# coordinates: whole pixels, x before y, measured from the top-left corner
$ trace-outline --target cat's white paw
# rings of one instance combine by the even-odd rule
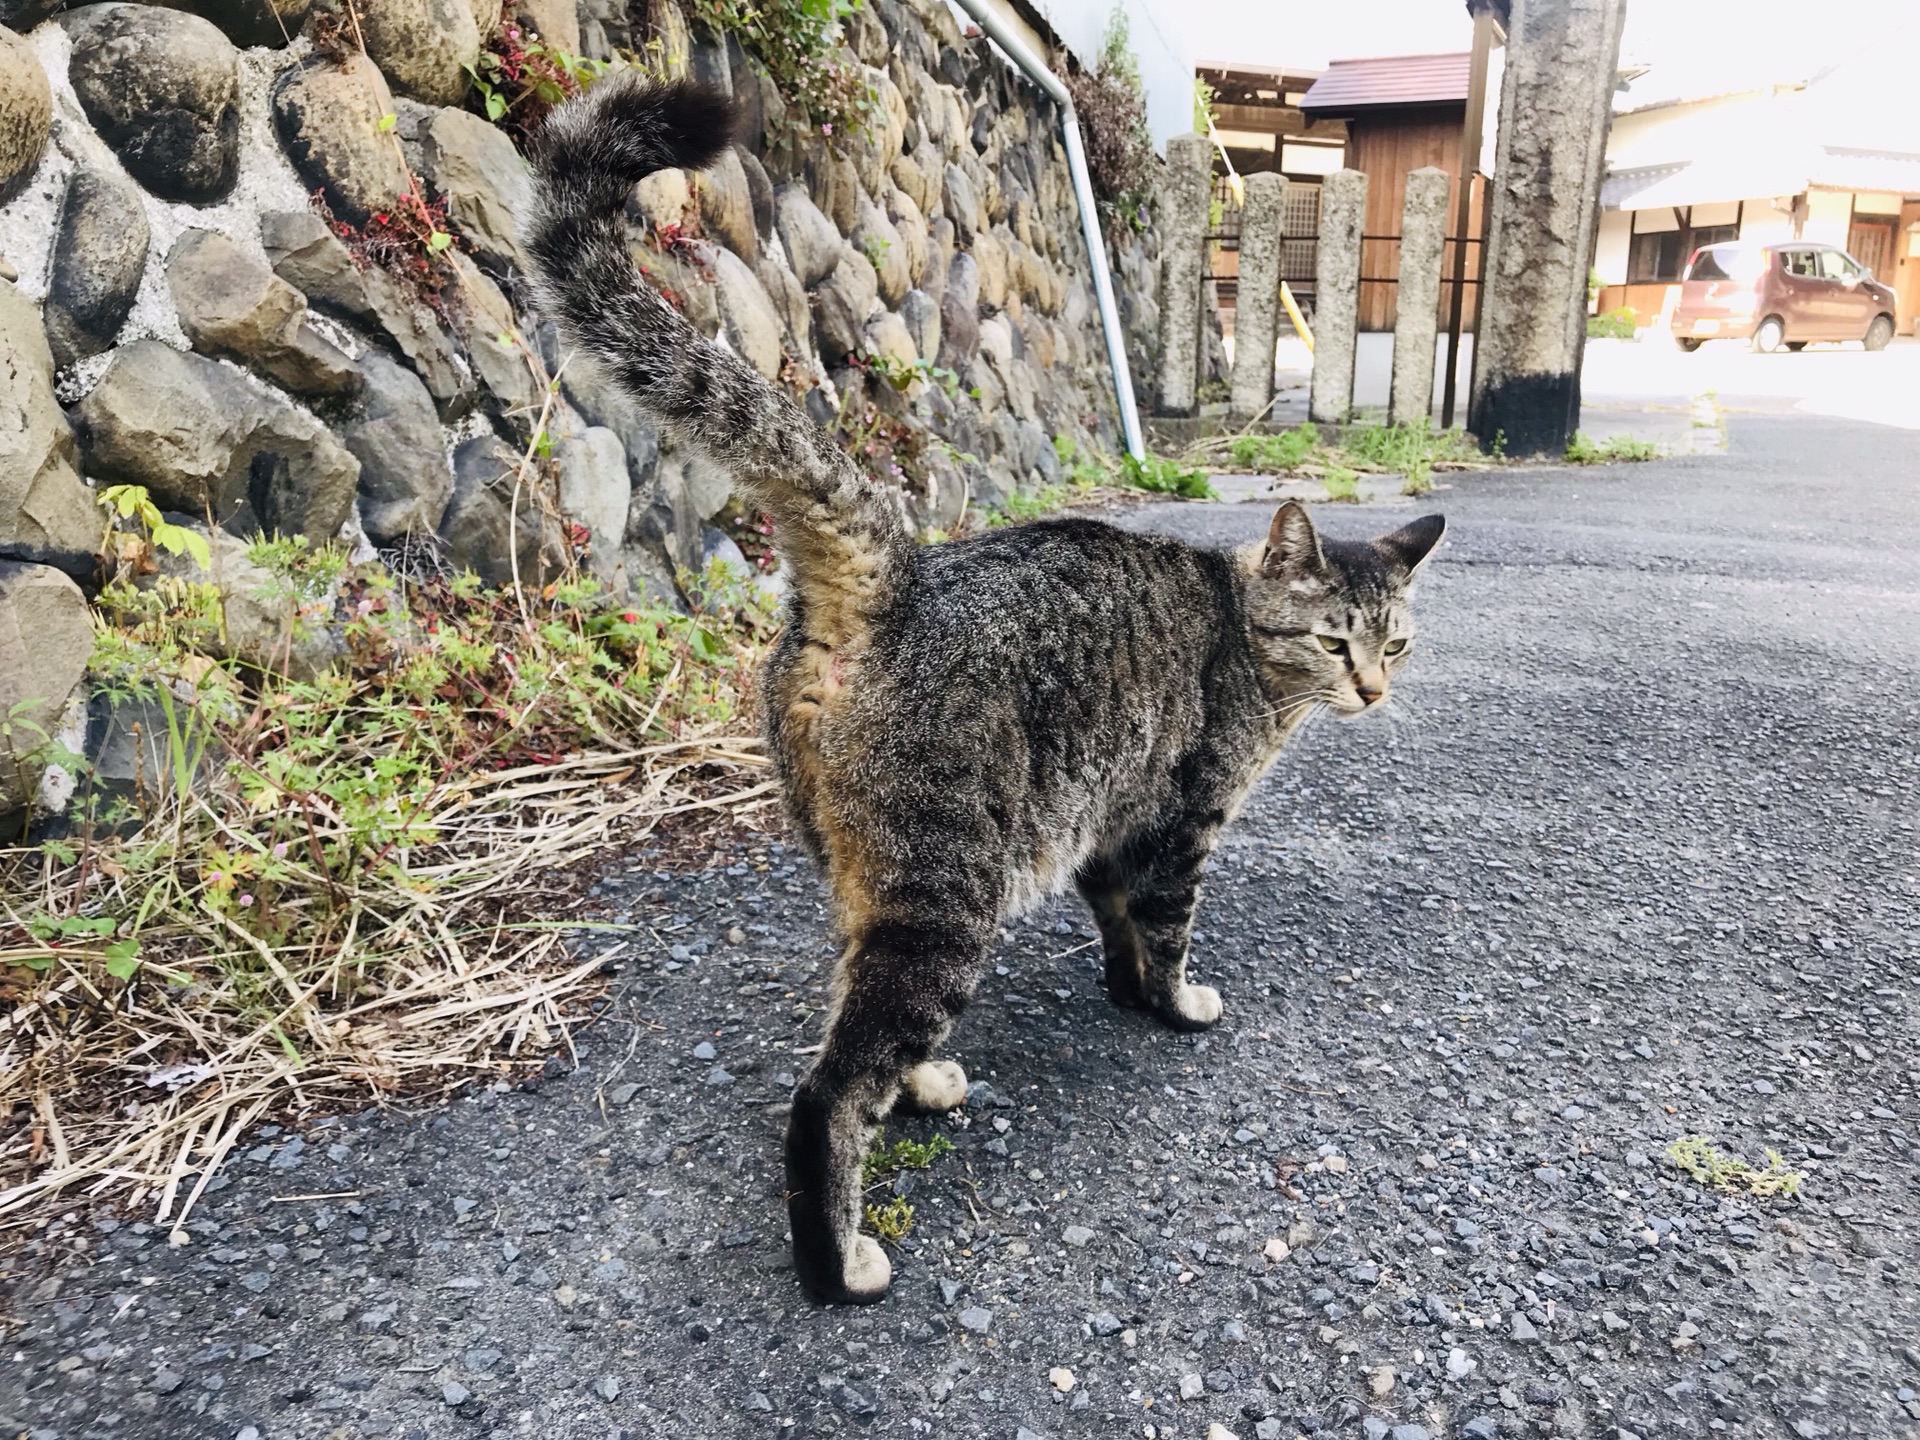
[[[881,1245],[871,1237],[857,1234],[853,1239],[846,1258],[844,1281],[845,1299],[851,1303],[872,1303],[884,1297],[890,1286],[891,1264]]]
[[[1223,1013],[1223,1002],[1217,990],[1205,985],[1183,984],[1174,1001],[1174,1010],[1179,1022],[1196,1029],[1210,1027],[1220,1019]]]
[[[903,1094],[911,1105],[923,1111],[936,1112],[954,1109],[965,1104],[968,1082],[963,1068],[951,1061],[928,1061],[915,1066],[907,1072],[903,1082]]]

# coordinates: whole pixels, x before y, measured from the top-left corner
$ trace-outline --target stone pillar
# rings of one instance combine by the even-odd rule
[[[1344,168],[1326,176],[1321,191],[1321,220],[1316,272],[1315,312],[1312,321],[1314,352],[1309,409],[1310,419],[1320,423],[1344,423],[1351,409],[1355,369],[1358,296],[1368,176],[1361,172]]]
[[[1562,454],[1578,425],[1588,276],[1594,247],[1624,0],[1528,0],[1514,6],[1507,43],[1479,325],[1474,348],[1474,382],[1468,427],[1487,449],[1501,436],[1507,455]]]
[[[1416,424],[1431,417],[1440,282],[1450,177],[1442,168],[1426,167],[1408,173],[1402,215],[1389,412],[1390,424]]]
[[[1169,138],[1166,147],[1167,172],[1162,184],[1161,359],[1158,410],[1163,415],[1191,415],[1196,411],[1201,338],[1203,254],[1211,199],[1211,146],[1205,138],[1193,133]]]
[[[1261,415],[1269,406],[1273,393],[1286,181],[1282,175],[1269,172],[1246,176],[1239,254],[1239,269],[1235,319],[1235,347],[1231,389],[1231,414],[1236,419],[1249,420]]]

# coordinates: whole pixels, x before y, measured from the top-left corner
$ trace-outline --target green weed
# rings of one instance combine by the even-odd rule
[[[1056,435],[1053,440],[1053,446],[1069,486],[1075,490],[1085,492],[1101,485],[1114,483],[1116,466],[1106,457],[1085,450],[1069,435]]]
[[[1610,312],[1588,316],[1586,324],[1588,338],[1606,338],[1633,339],[1636,333],[1637,323],[1635,312],[1629,307],[1624,306]]]
[[[901,1198],[896,1197],[885,1205],[865,1204],[865,1217],[872,1230],[882,1240],[897,1243],[908,1235],[913,1227],[914,1207]]]
[[[118,485],[105,488],[97,496],[96,503],[120,519],[137,521],[148,543],[170,554],[190,556],[202,570],[211,564],[211,553],[206,539],[194,531],[167,521],[145,487],[136,485]]]
[[[1211,486],[1206,470],[1184,466],[1179,461],[1149,454],[1143,459],[1127,455],[1120,464],[1118,477],[1121,483],[1132,488],[1194,500],[1216,500],[1218,496]]]
[[[1230,450],[1232,461],[1237,466],[1258,471],[1291,471],[1299,467],[1318,447],[1321,438],[1317,429],[1310,423],[1303,422],[1293,429],[1276,435],[1243,435],[1234,438]]]
[[[1740,1158],[1721,1153],[1705,1137],[1689,1136],[1675,1141],[1665,1152],[1667,1159],[1699,1184],[1723,1193],[1761,1197],[1797,1195],[1804,1178],[1800,1173],[1788,1169],[1782,1157],[1770,1148],[1764,1150],[1765,1168],[1756,1169]]]
[[[761,779],[751,740],[708,738],[744,721],[752,669],[774,623],[759,595],[725,564],[687,585],[691,608],[612,603],[590,579],[566,577],[526,591],[488,590],[470,575],[409,583],[352,563],[337,546],[267,538],[249,552],[306,611],[344,636],[344,662],[307,680],[223,659],[226,613],[218,585],[126,568],[100,592],[89,678],[96,694],[147,732],[137,751],[148,768],[126,787],[81,786],[61,840],[0,850],[0,999],[34,1016],[0,1082],[0,1110],[29,1115],[36,1092],[55,1107],[67,1149],[16,1146],[0,1158],[0,1216],[46,1202],[73,1183],[143,1184],[150,1170],[97,1160],[123,1139],[127,1056],[222,1057],[188,1090],[143,1098],[139,1122],[158,1154],[180,1153],[226,1086],[237,1127],[269,1103],[301,1107],[396,1094],[432,1071],[497,1077],[542,1054],[588,971],[566,970],[551,902],[558,869],[647,832],[663,811],[707,805],[743,773]],[[109,535],[108,554],[133,561],[162,540],[137,497],[114,497],[136,529]]]
[[[1567,462],[1582,465],[1615,462],[1644,462],[1658,458],[1658,448],[1654,443],[1627,436],[1614,436],[1598,444],[1581,432],[1577,432],[1568,446],[1564,457]]]
[[[863,1167],[863,1187],[869,1187],[886,1180],[903,1170],[925,1170],[935,1160],[953,1151],[954,1147],[944,1135],[936,1134],[924,1144],[903,1137],[891,1145],[878,1145],[866,1156]]]
[[[527,32],[513,6],[509,4],[474,62],[463,67],[486,119],[523,135],[531,134],[550,111],[569,97],[579,94],[613,66],[610,62],[574,55]],[[390,130],[393,117],[385,117],[381,128]]]
[[[860,8],[860,0],[694,0],[688,8],[697,34],[704,29],[720,37],[731,33],[772,82],[797,123],[831,144],[865,129],[880,102],[863,69],[841,40],[843,17]]]
[[[1337,467],[1325,473],[1322,482],[1328,500],[1336,502],[1356,502],[1359,498],[1358,492],[1359,476],[1355,471]]]
[[[1397,425],[1363,424],[1346,429],[1339,438],[1338,447],[1345,462],[1360,470],[1428,476],[1437,462],[1480,460],[1476,445],[1460,430],[1435,431],[1427,420]]]

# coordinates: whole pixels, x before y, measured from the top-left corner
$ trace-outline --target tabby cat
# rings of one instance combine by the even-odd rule
[[[1223,1012],[1219,993],[1185,978],[1189,935],[1202,869],[1228,818],[1312,709],[1361,714],[1382,705],[1414,642],[1407,587],[1445,528],[1433,515],[1371,542],[1323,541],[1300,505],[1281,506],[1263,543],[1221,553],[1084,519],[1050,520],[929,547],[917,546],[894,495],[871,482],[801,408],[729,350],[705,339],[640,279],[620,212],[634,182],[663,167],[704,168],[729,144],[735,117],[719,92],[627,74],[605,78],[549,118],[536,142],[537,198],[526,228],[545,311],[663,425],[728,468],[743,499],[770,516],[788,587],[786,625],[765,669],[766,726],[792,824],[825,875],[845,941],[825,1043],[794,1096],[785,1149],[789,1215],[798,1278],[823,1302],[873,1302],[887,1292],[891,1266],[878,1242],[859,1233],[862,1161],[876,1126],[898,1102],[937,1112],[965,1102],[964,1072],[933,1055],[969,999],[1002,917],[1073,884],[1093,909],[1102,939],[1109,996],[1181,1030],[1212,1026]]]

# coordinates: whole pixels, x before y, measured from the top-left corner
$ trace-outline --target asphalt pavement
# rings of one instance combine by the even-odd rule
[[[47,1440],[328,1437],[1208,1437],[1704,1436],[1895,1437],[1920,1433],[1920,1057],[1917,1053],[1920,446],[1910,431],[1850,421],[1729,415],[1727,451],[1630,466],[1476,473],[1432,498],[1452,527],[1420,590],[1421,650],[1378,721],[1314,723],[1255,794],[1217,859],[1199,915],[1193,970],[1227,1001],[1211,1034],[1179,1036],[1105,1002],[1088,917],[1064,899],[1011,926],[949,1050],[976,1082],[966,1111],[888,1128],[955,1148],[875,1192],[914,1207],[886,1303],[859,1311],[810,1306],[788,1269],[778,1146],[789,1087],[817,1039],[833,947],[816,881],[773,834],[700,858],[635,853],[598,885],[607,921],[629,925],[609,1017],[577,1038],[581,1061],[528,1086],[262,1137],[194,1216],[183,1248],[135,1217],[77,1214],[12,1257],[15,1332],[0,1353],[0,1433]],[[1688,1176],[1665,1153],[1685,1138],[1798,1177],[1797,1195],[1724,1194]],[[1224,544],[1259,532],[1264,508],[1186,505],[1137,511],[1124,521]],[[1345,536],[1402,524],[1410,505],[1320,506],[1323,526]]]

